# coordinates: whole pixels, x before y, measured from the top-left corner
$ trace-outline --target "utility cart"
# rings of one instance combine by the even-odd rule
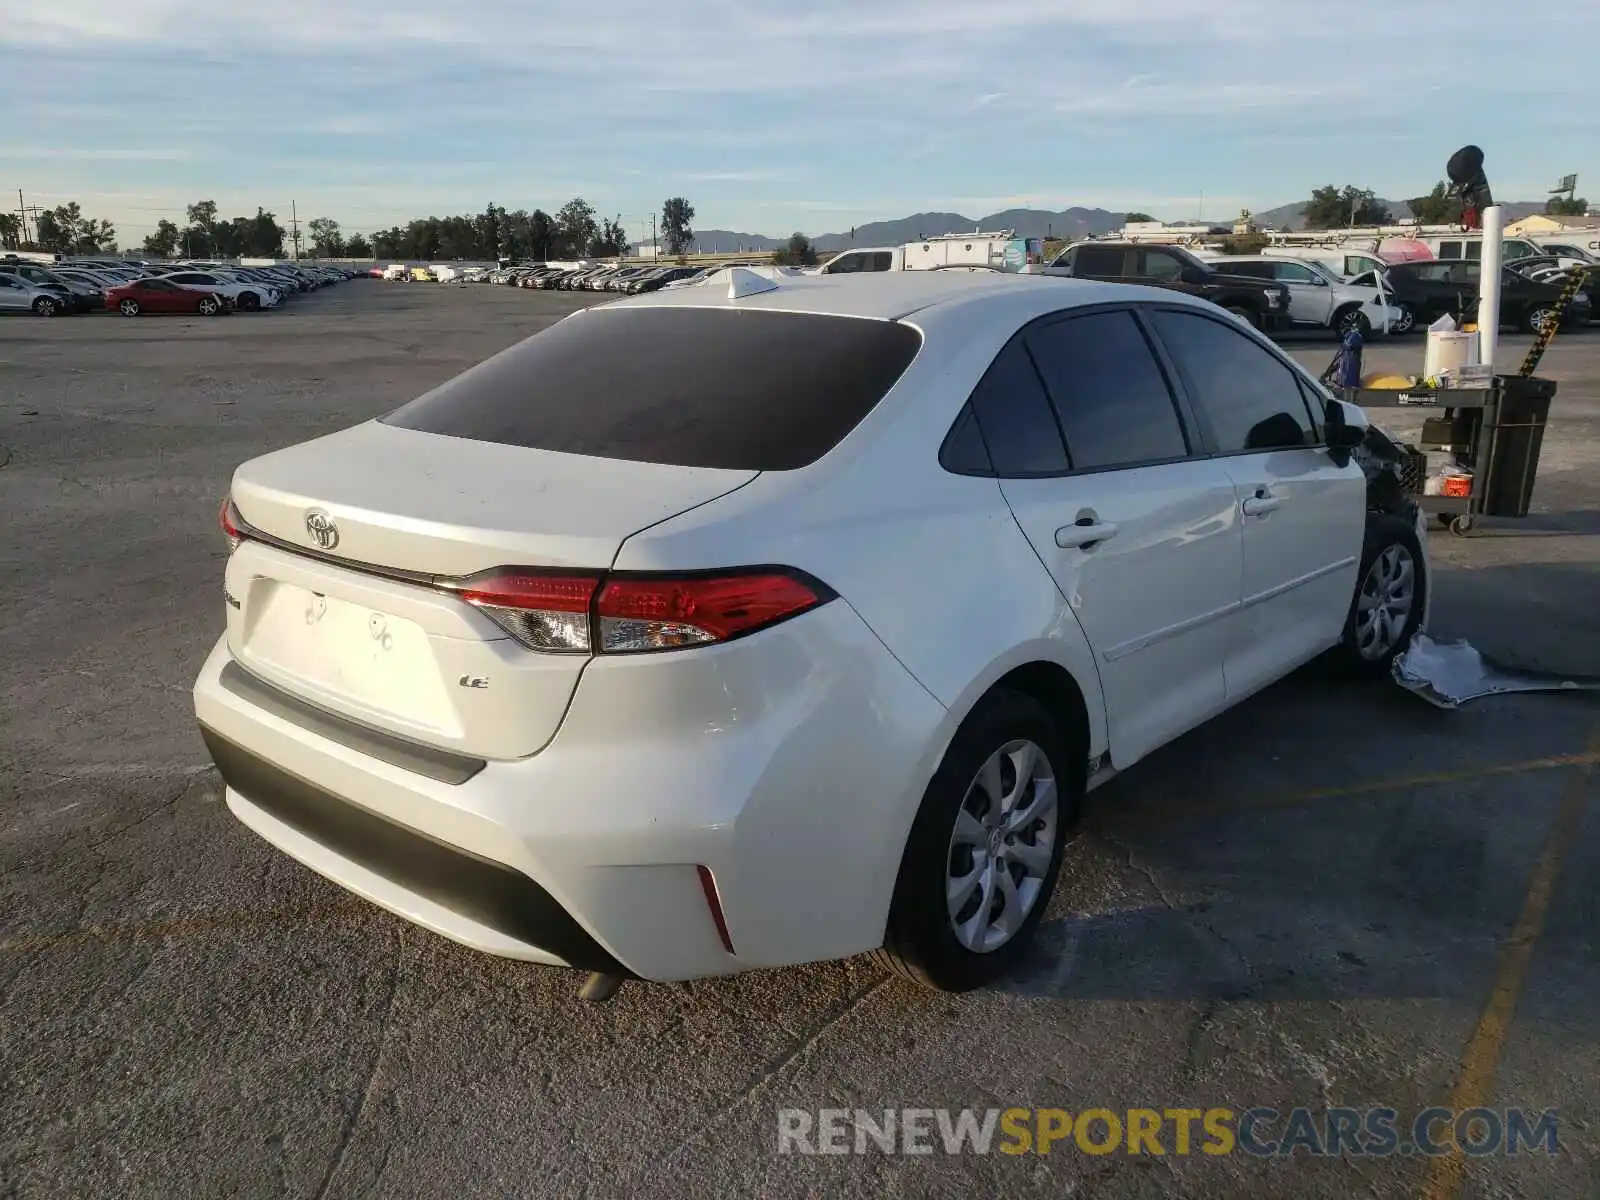
[[[1457,535],[1467,535],[1479,516],[1522,518],[1529,510],[1546,421],[1556,386],[1553,380],[1523,375],[1496,375],[1487,387],[1411,388],[1397,390],[1352,388],[1340,390],[1341,398],[1365,408],[1418,408],[1439,410],[1424,421],[1422,436],[1403,471],[1403,484],[1424,512]],[[1458,494],[1428,495],[1425,491],[1428,476],[1426,452],[1449,452],[1470,475]]]

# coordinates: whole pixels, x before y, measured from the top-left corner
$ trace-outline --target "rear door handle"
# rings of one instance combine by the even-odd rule
[[[1277,510],[1281,504],[1281,499],[1265,493],[1258,493],[1257,495],[1247,499],[1241,505],[1242,511],[1245,516],[1262,516]]]
[[[1115,523],[1098,522],[1086,524],[1077,524],[1060,527],[1055,534],[1055,540],[1058,547],[1063,549],[1078,548],[1086,548],[1115,536],[1119,529]]]

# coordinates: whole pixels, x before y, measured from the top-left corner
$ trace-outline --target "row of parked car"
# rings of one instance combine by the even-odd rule
[[[11,255],[0,257],[0,310],[50,317],[95,311],[114,311],[126,316],[173,313],[212,316],[231,311],[261,311],[277,308],[290,296],[324,288],[357,276],[357,272],[342,268],[293,264],[265,267],[248,267],[216,262],[143,262],[98,258],[68,259],[51,262]]]
[[[1031,272],[1153,285],[1186,292],[1212,300],[1268,332],[1319,328],[1348,333],[1404,335],[1425,329],[1442,315],[1469,321],[1475,313],[1481,278],[1481,260],[1468,258],[1382,262],[1365,255],[1361,272],[1346,275],[1332,252],[1306,251],[1303,258],[1281,251],[1242,256],[1162,244],[1090,240],[1067,248],[1047,267],[1027,269]],[[1575,268],[1586,272],[1586,282],[1571,298],[1563,298],[1574,262],[1553,254],[1513,258],[1502,266],[1501,323],[1535,334],[1551,323],[1586,325],[1598,316],[1590,295],[1600,289],[1600,261],[1578,261]]]
[[[691,285],[732,265],[749,266],[753,263],[720,263],[713,266],[656,265],[622,265],[614,263],[579,267],[528,264],[485,273],[479,281],[538,290],[602,291],[630,295],[635,295],[667,288]]]

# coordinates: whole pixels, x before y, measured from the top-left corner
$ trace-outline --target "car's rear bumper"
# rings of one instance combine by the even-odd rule
[[[452,771],[366,739],[388,736],[305,718],[223,678],[233,660],[224,640],[213,650],[194,688],[195,710],[238,818],[277,847],[341,885],[425,927],[486,952],[537,962],[620,968],[647,979],[674,980],[847,956],[880,945],[904,839],[942,747],[936,744],[947,713],[895,660],[847,604],[839,600],[769,631],[720,647],[590,662],[554,741],[533,757]],[[708,868],[733,949],[721,940],[700,870]]]

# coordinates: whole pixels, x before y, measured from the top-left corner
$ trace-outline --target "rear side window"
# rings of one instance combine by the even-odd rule
[[[1005,478],[1061,474],[1070,468],[1050,403],[1022,340],[1014,338],[997,357],[973,393],[969,405],[976,418],[995,473]]]
[[[591,456],[679,466],[747,470],[788,470],[804,467],[832,449],[876,406],[910,364],[922,342],[917,329],[896,322],[784,312],[662,307],[590,311],[561,321],[382,418],[394,426],[467,439]]]
[[[1316,444],[1318,439],[1297,374],[1245,334],[1205,315],[1161,309],[1151,314],[1158,334],[1189,384],[1192,400],[1209,418],[1218,453],[1231,454],[1298,448]]]
[[[1094,470],[1181,459],[1190,451],[1167,381],[1132,313],[1113,311],[1060,320],[1031,330],[1026,339],[1061,423],[1073,469]]]

